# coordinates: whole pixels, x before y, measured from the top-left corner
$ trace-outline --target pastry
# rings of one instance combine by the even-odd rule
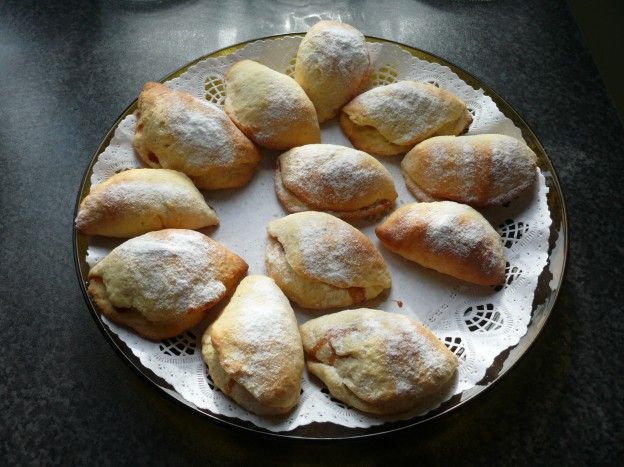
[[[314,106],[304,91],[294,79],[251,60],[244,60],[236,63],[228,69],[225,75],[226,90],[225,111],[243,133],[259,145],[270,149],[285,150],[305,144],[320,143],[320,130]]]
[[[279,157],[275,177],[276,192],[280,201],[288,211],[295,212],[312,210],[327,211],[338,217],[349,220],[375,216],[386,212],[391,209],[397,196],[391,175],[383,165],[373,157],[361,151],[346,147],[327,144],[315,144],[294,148]]]
[[[450,92],[430,84],[411,81],[402,81],[388,85],[377,87],[358,96],[343,107],[340,120],[343,131],[355,147],[374,155],[387,156],[405,153],[419,142],[436,135],[455,135],[463,133],[471,123],[472,118],[464,103]]]
[[[524,143],[509,136],[491,134],[476,135],[455,137],[451,136],[442,136],[429,139],[417,145],[406,155],[401,164],[403,174],[408,188],[419,201],[429,201],[448,199],[480,207],[503,204],[518,196],[522,192],[532,186],[536,179],[537,170],[535,153]]]
[[[449,201],[407,204],[394,211],[385,221],[376,228],[376,234],[386,248],[404,257],[421,265],[469,282],[482,285],[497,285],[503,283],[505,276],[505,257],[502,242],[499,235],[481,214],[469,206]]]
[[[325,213],[309,211],[293,214],[270,222],[267,227],[269,238],[266,251],[266,269],[288,298],[304,308],[319,309],[347,306],[372,299],[391,286],[391,279],[386,265],[381,255],[366,236],[358,230],[340,219]]]
[[[219,220],[215,213],[206,203],[203,197],[187,176],[179,172],[165,169],[131,169],[114,175],[105,181],[94,187],[81,203],[76,220],[76,227],[82,234],[126,238],[131,237],[151,231],[169,228],[197,229],[218,224]]]
[[[134,147],[141,158],[149,167],[174,169],[187,174],[200,189],[236,188],[245,185],[252,177],[260,160],[260,155],[256,147],[230,120],[221,109],[210,103],[182,91],[174,91],[159,83],[146,83],[139,97],[138,101],[137,124],[134,139]]]
[[[132,329],[145,338],[155,340],[174,337],[200,322],[210,308],[223,299],[246,273],[247,265],[241,258],[219,243],[196,231],[180,229],[167,229],[148,233],[126,241],[114,249],[90,270],[88,276],[88,292],[103,314],[109,319],[121,325]]]
[[[370,309],[344,310],[310,320],[300,327],[308,369],[326,385],[333,397],[359,410],[375,414],[390,414],[408,411],[428,397],[449,389],[458,366],[457,358],[443,343],[424,326],[403,315]]]
[[[296,318],[288,300],[273,280],[265,276],[256,275],[244,278],[238,286],[229,303],[219,317],[205,333],[202,342],[202,355],[213,381],[219,389],[249,411],[262,415],[273,415],[287,413],[297,404],[300,394],[304,365],[303,351]]]
[[[349,25],[333,21],[320,21],[309,30],[303,39],[298,49],[295,66],[295,78],[310,98],[316,109],[319,122],[324,122],[336,116],[340,108],[365,88],[368,83],[371,72],[370,58],[365,38],[361,32]]]

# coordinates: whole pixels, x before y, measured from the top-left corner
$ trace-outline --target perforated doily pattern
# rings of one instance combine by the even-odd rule
[[[531,316],[531,308],[538,277],[546,265],[550,217],[546,201],[547,188],[544,177],[539,173],[539,181],[533,191],[503,207],[492,208],[481,211],[502,236],[507,258],[505,284],[495,287],[480,287],[461,282],[415,265],[408,265],[382,249],[393,275],[393,287],[387,300],[378,306],[382,309],[407,314],[425,323],[460,360],[458,378],[451,390],[412,412],[393,417],[368,416],[332,399],[319,382],[305,374],[300,404],[288,416],[277,418],[258,417],[240,408],[215,388],[201,359],[200,343],[206,322],[178,337],[157,343],[147,341],[102,318],[139,359],[143,365],[168,382],[180,395],[200,408],[230,417],[237,417],[273,431],[284,431],[315,421],[327,421],[351,427],[365,427],[391,420],[405,419],[428,412],[453,395],[473,387],[482,379],[495,357],[510,346],[515,345],[526,332]],[[480,90],[474,90],[446,67],[418,59],[399,47],[385,43],[369,43],[374,69],[370,86],[379,86],[406,79],[429,82],[449,90],[466,102],[474,118],[469,133],[500,133],[522,139],[520,130],[500,112],[492,100]],[[206,198],[221,217],[221,225],[213,235],[243,256],[250,265],[250,273],[263,273],[264,227],[267,220],[286,214],[274,198],[271,179],[275,161],[265,154],[262,169],[239,199],[262,199],[261,203],[251,204],[206,192]],[[244,58],[252,59],[292,76],[299,37],[284,37],[251,43],[232,55],[203,60],[166,84],[222,106],[225,98],[224,73],[231,64]],[[94,186],[117,172],[142,165],[131,147],[136,119],[130,115],[119,124],[109,145],[96,161],[91,181]],[[87,261],[93,265],[120,242],[94,237],[90,240]],[[382,159],[396,182],[400,205],[415,201],[403,185],[397,160]],[[253,225],[259,231],[257,240],[239,239],[235,230],[227,229],[238,221],[232,213],[246,213],[246,225]],[[323,128],[323,142],[349,144],[336,127]],[[312,316],[298,310],[297,317],[301,323]],[[374,226],[361,229],[372,239]]]

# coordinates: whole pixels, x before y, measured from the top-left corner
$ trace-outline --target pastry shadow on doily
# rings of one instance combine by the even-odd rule
[[[420,283],[426,288],[428,284],[433,287],[446,289],[449,293],[458,292],[463,294],[468,292],[475,293],[485,297],[494,295],[498,292],[492,286],[480,285],[467,282],[429,268],[424,267],[417,263],[407,259],[386,249],[379,240],[375,240],[375,245],[381,253],[385,260],[390,270],[394,271],[399,270],[408,270],[416,282]]]
[[[438,407],[443,403],[448,401],[454,397],[461,397],[461,394],[455,394],[459,379],[459,372],[456,370],[451,378],[434,392],[418,401],[409,411],[386,415],[369,413],[360,410],[350,406],[346,403],[333,397],[326,386],[319,378],[308,372],[310,383],[315,386],[330,399],[332,403],[336,404],[348,410],[356,412],[367,418],[383,422],[390,422],[409,419],[423,415]]]
[[[344,220],[353,226],[361,230],[361,229],[377,225],[387,216],[399,206],[395,203],[391,208],[384,212],[382,212],[359,219],[342,219]]]
[[[536,204],[540,188],[542,175],[538,173],[532,186],[521,193],[515,198],[501,206],[495,206],[484,208],[477,208],[482,214],[495,228],[506,219],[512,219],[521,216]]]
[[[215,226],[210,226],[199,229],[196,230],[199,231],[199,232],[207,236],[211,237],[214,232],[218,229],[219,225],[213,225]]]

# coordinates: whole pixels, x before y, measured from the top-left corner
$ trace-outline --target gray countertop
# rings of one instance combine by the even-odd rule
[[[330,462],[371,464],[406,461],[450,464],[612,464],[624,457],[622,285],[624,246],[621,236],[624,205],[621,176],[624,169],[624,133],[566,4],[560,1],[302,1],[298,0],[266,1],[119,0],[115,1],[0,1],[0,337],[4,347],[0,355],[0,464],[211,464],[253,462],[324,463]],[[569,268],[560,299],[542,335],[517,366],[494,387],[462,409],[421,427],[363,442],[316,444],[263,439],[217,426],[161,396],[122,361],[99,332],[84,303],[74,269],[71,240],[74,202],[83,173],[105,132],[146,81],[157,79],[210,51],[260,36],[303,31],[320,17],[339,19],[370,35],[405,43],[446,58],[490,85],[520,113],[537,134],[557,169],[566,195],[571,231]]]

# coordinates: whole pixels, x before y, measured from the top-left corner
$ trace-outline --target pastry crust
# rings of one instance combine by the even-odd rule
[[[145,234],[126,241],[113,250],[90,270],[88,276],[88,291],[91,297],[103,314],[114,322],[132,329],[145,338],[155,340],[173,337],[198,323],[209,309],[224,298],[245,274],[248,265],[238,256],[219,243],[196,231],[180,229],[166,229]]]
[[[385,221],[376,228],[376,234],[386,248],[404,257],[421,265],[469,282],[482,285],[497,285],[504,282],[506,260],[500,236],[480,213],[468,206],[449,201],[427,203],[415,203],[404,205],[391,214]]]
[[[537,177],[536,155],[525,143],[509,136],[493,134],[482,134],[456,137],[450,136],[442,136],[429,139],[417,145],[406,155],[401,164],[402,171],[408,188],[418,200],[424,201],[446,199],[481,207],[504,204],[514,198],[533,185]]]
[[[131,169],[114,175],[105,181],[94,187],[82,201],[75,221],[77,230],[86,235],[98,235],[122,238],[128,238],[151,231],[172,228],[198,229],[219,224],[219,220],[216,214],[206,203],[203,197],[187,176],[179,172],[165,169]]]
[[[341,126],[344,132],[355,147],[375,155],[394,155],[404,153],[419,142],[436,135],[455,135],[463,133],[471,123],[472,118],[464,103],[452,93],[430,84],[411,81],[402,81],[372,89],[356,97],[342,109]]]
[[[341,112],[340,117],[340,124],[343,132],[352,143],[357,148],[368,153],[378,156],[392,156],[404,154],[411,149],[410,145],[405,146],[393,144],[387,140],[372,126],[359,126],[352,122],[346,113]]]
[[[350,305],[372,299],[391,286],[390,275],[382,256],[364,234],[340,219],[325,213],[310,211],[287,216],[269,223],[267,227],[269,238],[266,253],[266,266],[268,274],[272,277],[288,297],[300,306],[312,309],[324,309]]]
[[[456,356],[434,335],[424,326],[403,315],[370,309],[356,309],[343,311],[311,320],[302,325],[300,329],[309,371],[324,382],[332,396],[361,411],[376,414],[390,414],[408,411],[433,394],[447,390],[457,370],[458,364]]]
[[[304,91],[295,80],[286,75],[251,60],[242,60],[231,66],[225,74],[226,96],[224,110],[242,132],[259,145],[270,149],[283,150],[306,144],[320,143],[320,130],[314,106]]]
[[[202,340],[202,355],[209,368],[210,375],[217,386],[241,406],[257,414],[272,415],[288,413],[299,401],[304,364],[303,351],[296,318],[288,300],[273,280],[265,276],[256,275],[244,278],[220,316],[205,333]]]
[[[295,66],[295,78],[310,98],[316,109],[319,122],[324,122],[336,116],[341,108],[367,86],[372,71],[369,53],[365,38],[361,32],[349,25],[333,21],[320,21],[309,30],[303,39],[298,49]]]
[[[260,153],[254,145],[230,120],[221,109],[206,101],[197,98],[186,92],[172,90],[161,83],[146,83],[138,99],[137,124],[133,145],[141,158],[149,167],[174,169],[187,174],[200,189],[216,189],[241,187],[250,181],[260,160]]]
[[[279,157],[275,177],[276,192],[280,201],[289,212],[298,212],[312,210],[328,212],[343,219],[353,220],[378,216],[391,209],[397,196],[391,175],[379,161],[364,152],[341,146],[326,144],[317,144],[294,148]]]

